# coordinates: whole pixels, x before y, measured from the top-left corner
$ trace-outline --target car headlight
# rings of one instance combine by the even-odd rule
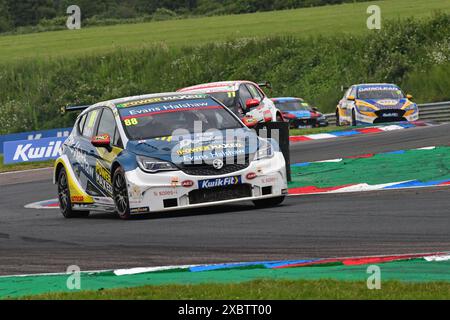
[[[359,111],[366,112],[375,112],[376,110],[367,106],[358,105],[358,107],[357,105]]]
[[[263,140],[259,140],[259,146],[254,158],[254,160],[260,160],[268,158],[272,158],[274,155],[274,151],[272,145],[267,141]]]
[[[178,169],[175,165],[170,162],[164,161],[161,160],[148,157],[141,156],[137,156],[137,162],[140,168],[144,171],[150,173],[155,173],[161,171],[171,171],[178,170]]]

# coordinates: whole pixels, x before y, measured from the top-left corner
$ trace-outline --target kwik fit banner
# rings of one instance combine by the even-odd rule
[[[58,137],[64,137],[69,135],[73,128],[62,128],[60,129],[52,129],[48,130],[34,131],[19,133],[10,134],[4,135],[0,135],[0,154],[4,153],[4,143],[9,141],[28,140],[35,140],[43,138]]]
[[[52,138],[47,138],[35,140],[24,140],[5,142],[4,145],[4,164],[19,163],[29,162],[44,161],[58,158],[61,153],[60,149],[67,137],[56,137]]]

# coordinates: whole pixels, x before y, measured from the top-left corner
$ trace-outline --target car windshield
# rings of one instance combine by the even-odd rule
[[[208,93],[208,94],[216,99],[229,108],[232,109],[236,106],[236,93],[234,92],[211,92],[213,93]]]
[[[400,99],[404,98],[404,96],[402,92],[399,88],[393,87],[366,87],[364,88],[360,88],[358,91],[358,98],[361,99]]]
[[[284,102],[279,101],[275,101],[275,105],[279,110],[284,111],[310,111],[312,110],[308,103],[301,101],[282,101]]]
[[[202,132],[212,129],[223,130],[229,129],[242,128],[242,124],[225,108],[210,98],[182,100],[148,104],[128,103],[134,106],[129,106],[125,103],[117,106],[119,110],[120,116],[124,127],[130,140],[142,140],[173,135],[174,130],[181,129],[187,130],[190,133],[194,133],[194,124],[197,133],[200,123]]]

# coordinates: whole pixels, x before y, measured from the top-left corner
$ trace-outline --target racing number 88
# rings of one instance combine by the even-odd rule
[[[130,119],[125,119],[124,123],[125,123],[126,126],[136,125],[138,124],[138,120],[136,118],[132,118]]]

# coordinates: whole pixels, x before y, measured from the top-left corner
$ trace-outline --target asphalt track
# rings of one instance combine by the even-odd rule
[[[430,252],[450,250],[450,187],[364,193],[313,195],[288,198],[280,208],[256,210],[248,203],[145,216],[129,221],[121,221],[113,215],[103,214],[92,214],[88,219],[63,219],[58,210],[39,210],[25,209],[24,204],[54,198],[57,192],[51,182],[49,170],[38,170],[25,173],[0,175],[0,274],[11,274],[64,272],[69,265],[79,265],[82,270],[91,270],[146,266],[264,260],[291,259]],[[367,153],[375,153],[431,146],[450,145],[450,124],[326,140],[302,142],[291,147],[291,162],[299,162],[330,159]]]

